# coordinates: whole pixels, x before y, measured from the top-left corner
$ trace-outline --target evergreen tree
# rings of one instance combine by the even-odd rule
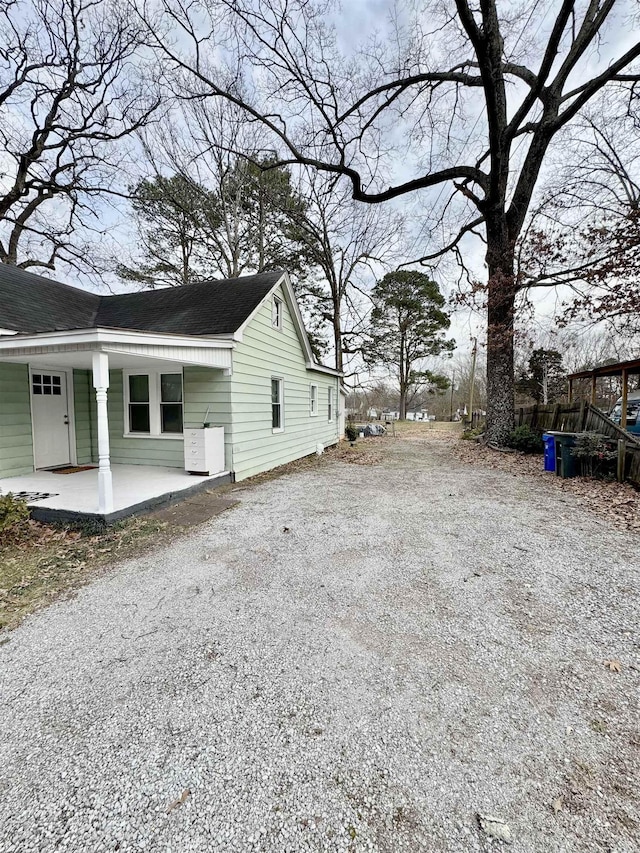
[[[296,225],[296,214],[303,216],[307,205],[292,186],[290,173],[284,168],[269,168],[269,160],[264,160],[257,164],[243,158],[237,158],[229,170],[218,176],[218,185],[213,188],[206,187],[179,173],[166,177],[159,175],[152,179],[144,179],[131,189],[133,211],[140,248],[138,257],[130,264],[119,263],[116,270],[122,279],[135,282],[145,287],[186,285],[194,281],[217,277],[233,278],[246,274],[278,269],[287,269],[294,283],[306,273],[309,263],[309,250]]]
[[[400,419],[406,418],[407,400],[418,390],[429,386],[441,389],[447,387],[449,380],[420,366],[424,359],[453,351],[456,342],[445,339],[445,333],[450,325],[449,316],[445,309],[445,299],[438,287],[426,274],[414,271],[397,271],[386,275],[375,285],[372,294],[374,306],[372,311],[370,337],[364,349],[365,357],[369,364],[382,364],[391,370],[398,383],[400,398]]]
[[[563,365],[562,355],[556,350],[539,348],[532,351],[528,364],[528,370],[523,373],[517,383],[517,389],[522,393],[530,397],[537,403],[553,403],[559,401],[566,394],[566,375]]]

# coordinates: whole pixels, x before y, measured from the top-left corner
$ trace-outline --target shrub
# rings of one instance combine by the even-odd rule
[[[542,453],[544,446],[541,436],[537,433],[527,424],[522,424],[515,429],[510,435],[509,440],[509,446],[524,453]]]
[[[0,543],[7,542],[11,539],[14,539],[21,531],[25,529],[30,516],[28,507],[25,501],[18,498],[15,498],[13,494],[9,493],[5,495],[0,495]]]
[[[572,456],[580,462],[581,473],[585,476],[600,477],[612,473],[613,464],[617,457],[617,447],[614,441],[596,432],[587,431],[577,435],[571,451]]]
[[[345,437],[351,442],[355,441],[358,437],[359,431],[355,424],[349,422],[345,427]]]

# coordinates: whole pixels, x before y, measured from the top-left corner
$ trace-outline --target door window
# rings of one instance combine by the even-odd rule
[[[32,374],[32,391],[34,395],[45,396],[62,396],[61,378],[59,375],[41,374]]]

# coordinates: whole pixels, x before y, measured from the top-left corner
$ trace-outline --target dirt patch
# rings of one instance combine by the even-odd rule
[[[213,491],[194,495],[173,505],[158,510],[150,514],[149,518],[153,518],[159,521],[169,523],[174,529],[181,528],[189,528],[203,523],[238,504],[238,500],[231,497],[227,494],[221,494]]]
[[[383,458],[385,444],[389,441],[389,437],[373,437],[369,438],[359,439],[352,445],[348,442],[343,442],[337,447],[332,455],[332,458],[346,463],[361,465],[375,465],[380,464]]]
[[[53,527],[32,521],[19,542],[0,548],[0,643],[6,632],[16,627],[25,616],[63,596],[68,596],[102,572],[115,561],[138,555],[145,550],[169,540],[172,532],[164,522],[151,519],[134,519],[93,535],[87,535],[87,531]]]

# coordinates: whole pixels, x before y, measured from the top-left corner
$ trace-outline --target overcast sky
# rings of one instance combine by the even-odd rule
[[[339,45],[346,56],[353,52],[355,44],[361,45],[374,36],[384,40],[392,32],[391,17],[397,6],[392,0],[349,0],[335,12]],[[517,48],[535,69],[538,63],[535,46],[549,29],[560,6],[559,0],[543,0],[534,5],[524,19],[524,26],[518,26],[506,42],[507,50]],[[136,248],[130,223],[124,216],[125,209],[122,204],[118,213],[106,204],[102,204],[96,212],[99,227],[104,230],[102,251],[121,258]],[[637,31],[620,15],[608,29],[597,50],[592,51],[587,64],[582,66],[582,74],[591,74],[608,63],[613,55],[619,55],[638,38]],[[422,191],[396,200],[395,206],[409,215],[418,234],[424,212],[433,206],[436,210],[446,197],[440,188],[430,191]],[[468,349],[470,338],[475,335],[484,337],[484,321],[481,315],[461,310],[453,316],[452,330],[461,351]],[[542,292],[535,297],[539,309],[534,325],[539,324],[541,329],[548,328],[556,307],[564,297],[553,292]],[[484,247],[478,238],[470,236],[464,239],[463,247],[466,264],[480,277],[484,277]],[[467,120],[469,134],[462,140],[469,148],[469,158],[484,148],[482,117],[470,108]],[[424,156],[422,151],[409,149],[407,158],[396,160],[390,177],[395,183],[416,176],[416,163]],[[142,158],[123,159],[122,184],[135,184],[146,172]],[[450,264],[438,278],[449,295],[455,288]],[[404,261],[410,260],[413,253],[418,254],[432,249],[425,237],[415,242]],[[90,289],[96,289],[89,278],[71,273],[64,279]],[[436,237],[442,240],[451,235],[458,226],[455,220],[446,224]],[[126,289],[115,277],[109,277],[109,285],[115,290]],[[517,151],[515,162],[526,152],[526,144]],[[519,2],[512,7],[521,11],[524,7]],[[502,11],[510,4],[505,0],[500,5]],[[622,7],[631,10],[633,4]],[[0,158],[0,173],[4,164]]]

